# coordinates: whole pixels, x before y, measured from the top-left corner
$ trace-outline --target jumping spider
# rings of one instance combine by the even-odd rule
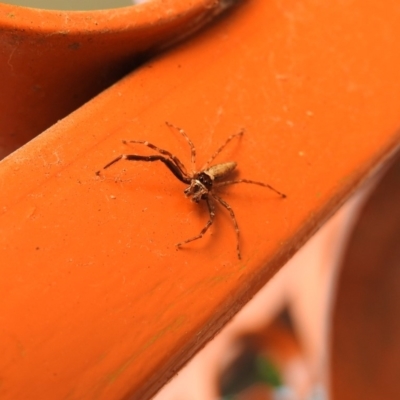
[[[189,185],[184,191],[185,197],[191,197],[192,202],[199,203],[202,199],[206,202],[208,209],[210,218],[199,234],[177,244],[177,248],[192,241],[202,238],[208,229],[212,225],[215,215],[215,210],[214,199],[229,211],[236,232],[237,242],[237,254],[239,259],[241,259],[239,240],[239,230],[235,215],[229,204],[227,203],[215,193],[215,189],[225,186],[234,184],[243,183],[253,184],[269,188],[283,198],[287,196],[268,184],[260,182],[245,179],[221,181],[227,175],[236,168],[237,163],[232,161],[209,166],[210,164],[232,139],[243,135],[243,130],[228,137],[224,144],[218,148],[201,169],[200,171],[196,171],[196,151],[192,142],[183,129],[176,127],[166,121],[168,127],[177,129],[187,142],[191,150],[191,171],[189,173],[181,161],[174,155],[168,151],[160,148],[146,141],[134,140],[127,141],[123,140],[123,144],[133,143],[142,144],[154,150],[160,154],[152,155],[122,154],[103,167],[105,170],[115,163],[121,160],[138,161],[162,161],[172,173],[182,182]],[[95,173],[100,176],[101,169]]]

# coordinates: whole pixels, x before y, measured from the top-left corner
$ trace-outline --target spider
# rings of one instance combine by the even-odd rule
[[[159,161],[163,162],[178,180],[188,185],[184,191],[185,197],[191,197],[192,202],[199,203],[203,200],[205,201],[209,212],[209,219],[199,234],[176,244],[177,248],[192,241],[202,238],[213,223],[215,215],[215,201],[223,206],[229,213],[235,229],[236,235],[236,246],[238,259],[241,259],[239,239],[239,229],[234,212],[229,204],[215,193],[215,189],[225,186],[242,183],[254,184],[268,188],[283,198],[287,196],[266,183],[254,181],[246,179],[232,180],[222,180],[237,167],[237,162],[231,161],[217,164],[210,166],[211,163],[233,138],[243,136],[244,130],[230,136],[226,140],[211,156],[202,168],[198,172],[196,169],[196,150],[194,145],[184,130],[166,122],[168,127],[176,129],[184,138],[190,147],[191,153],[191,170],[189,173],[184,164],[173,154],[152,144],[147,141],[137,140],[121,141],[125,144],[131,143],[142,144],[159,153],[154,155],[121,154],[102,168],[106,169],[121,160],[136,161],[144,161],[148,162]],[[100,177],[101,169],[95,173]]]

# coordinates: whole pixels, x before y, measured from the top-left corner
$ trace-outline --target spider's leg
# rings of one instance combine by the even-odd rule
[[[106,169],[115,163],[119,161],[125,157],[126,157],[125,155],[121,155],[119,156],[104,166],[102,169]],[[96,171],[96,175],[100,176],[100,174],[101,170],[97,170],[99,171]]]
[[[175,245],[178,247],[178,248],[183,245],[192,241],[202,238],[203,236],[212,224],[215,216],[215,210],[214,212],[215,207],[213,201],[211,201],[211,199],[207,197],[206,200],[205,198],[208,208],[210,217],[208,221],[204,227],[198,235],[183,241]]]
[[[188,136],[184,130],[168,122],[166,122],[166,125],[171,128],[173,128],[179,131],[179,132],[185,139],[189,145],[191,150],[191,169],[192,175],[196,170],[196,151],[193,143]]]
[[[245,183],[258,185],[261,186],[266,187],[273,191],[279,195],[283,198],[284,198],[288,197],[286,195],[280,192],[268,184],[261,182],[254,181],[245,179],[239,179],[241,180],[226,181],[214,183],[213,186],[215,188],[230,185],[241,183]]]
[[[151,156],[131,155],[123,154],[118,157],[102,168],[105,169],[109,167],[115,163],[121,160],[136,161],[144,161],[148,162],[159,161],[163,162],[167,167],[175,176],[178,179],[184,183],[188,184],[191,182],[191,178],[187,176],[187,174],[179,168],[179,166],[173,162],[170,158],[165,157],[161,155],[149,155]],[[101,169],[95,173],[100,176]]]
[[[131,140],[128,141],[126,140],[121,141],[125,144],[134,143],[142,144],[156,151],[161,154],[171,158],[180,169],[186,174],[187,174],[187,172],[186,168],[182,162],[174,155],[168,151],[158,147],[147,141]]]
[[[235,215],[231,207],[228,203],[218,196],[213,193],[212,194],[213,198],[218,201],[221,205],[227,209],[230,214],[231,218],[233,222],[236,234],[237,242],[237,254],[239,259],[241,259],[241,256],[239,242],[239,229]]]
[[[244,130],[242,129],[241,131],[235,134],[230,135],[227,139],[213,154],[207,161],[201,170],[206,170],[209,165],[217,156],[225,147],[232,139],[236,137],[241,136],[244,134]]]

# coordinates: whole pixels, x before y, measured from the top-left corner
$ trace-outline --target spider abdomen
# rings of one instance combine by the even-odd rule
[[[203,172],[204,173],[209,176],[212,180],[217,180],[223,177],[228,174],[236,168],[237,164],[236,162],[230,162],[222,163],[212,166]]]

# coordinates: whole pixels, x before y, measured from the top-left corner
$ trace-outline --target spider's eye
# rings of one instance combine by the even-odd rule
[[[201,183],[208,189],[210,189],[212,186],[212,180],[210,176],[205,173],[201,173],[198,178]]]

